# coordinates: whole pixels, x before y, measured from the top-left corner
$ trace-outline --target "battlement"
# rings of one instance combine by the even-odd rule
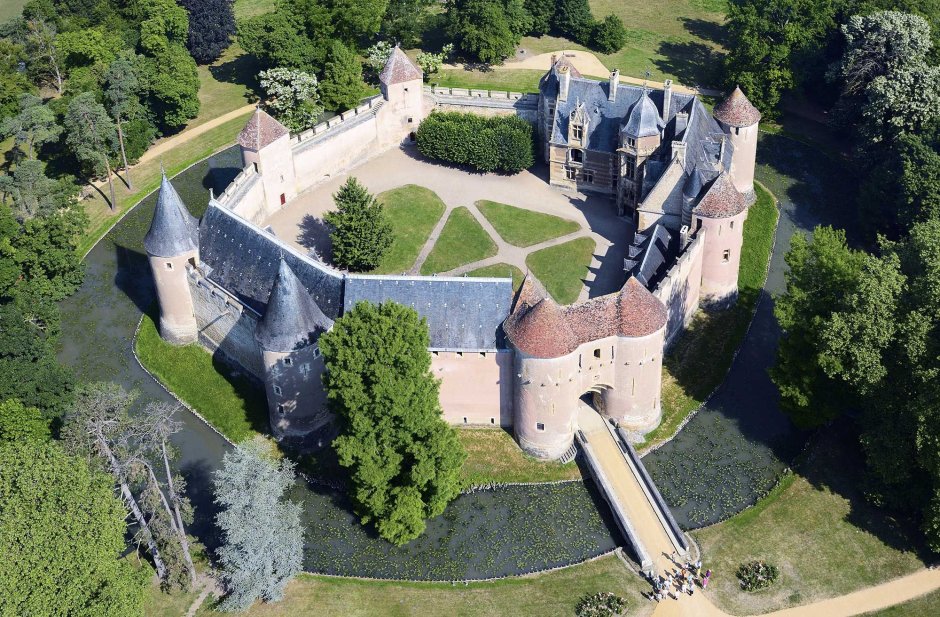
[[[355,108],[344,112],[335,116],[324,122],[318,124],[312,128],[295,135],[291,135],[291,145],[296,146],[321,136],[328,131],[346,123],[366,115],[374,116],[377,111],[382,107],[384,100],[381,95],[376,95]]]
[[[260,179],[260,175],[254,165],[249,165],[242,169],[242,170],[226,188],[223,193],[215,197],[216,201],[227,208],[232,208],[236,207],[244,195],[249,192]]]
[[[506,91],[493,91],[489,90],[424,86],[424,94],[433,101],[436,108],[447,111],[472,112],[484,115],[516,115],[534,123],[537,114],[539,96],[536,94]]]

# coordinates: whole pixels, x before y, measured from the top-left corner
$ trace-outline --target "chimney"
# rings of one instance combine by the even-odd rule
[[[667,78],[664,82],[664,99],[662,117],[664,122],[668,122],[670,111],[672,92],[672,80]]]
[[[680,137],[687,127],[689,118],[688,113],[684,112],[680,112],[676,114],[675,130],[675,134],[676,138]]]
[[[617,92],[619,85],[619,69],[615,69],[610,73],[609,84],[609,93],[608,100],[613,103],[616,100]]]
[[[673,157],[677,159],[679,164],[684,167],[686,159],[687,145],[684,141],[672,141],[672,147]]]
[[[563,102],[567,101],[570,83],[570,73],[569,66],[562,64],[558,69],[559,86],[558,101]]]

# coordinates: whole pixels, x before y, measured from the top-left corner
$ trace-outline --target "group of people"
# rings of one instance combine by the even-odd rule
[[[653,588],[652,598],[659,602],[668,596],[678,601],[680,592],[693,596],[696,585],[700,586],[703,590],[707,588],[712,573],[709,568],[702,573],[702,563],[701,559],[694,562],[690,561],[680,565],[674,554],[672,561],[677,567],[666,570],[665,575],[654,574],[649,577]]]

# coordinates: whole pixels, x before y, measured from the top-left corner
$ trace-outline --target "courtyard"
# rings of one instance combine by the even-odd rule
[[[312,251],[329,262],[329,239],[321,217],[334,207],[332,196],[349,176],[354,176],[385,203],[397,240],[377,274],[500,276],[513,276],[517,285],[522,274],[532,272],[558,301],[565,304],[618,291],[624,282],[623,259],[634,230],[631,222],[616,215],[614,204],[608,196],[565,192],[549,186],[543,165],[513,176],[475,173],[422,160],[414,149],[393,149],[319,185],[295,198],[283,209],[262,223],[279,237],[305,252]]]

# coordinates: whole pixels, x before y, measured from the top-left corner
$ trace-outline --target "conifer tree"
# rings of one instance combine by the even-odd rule
[[[338,209],[325,215],[324,220],[331,227],[332,259],[337,266],[356,272],[367,271],[376,268],[392,243],[392,227],[386,219],[382,206],[355,177],[350,177],[333,197]]]
[[[320,87],[320,94],[322,102],[327,109],[340,112],[356,107],[361,99],[364,89],[362,77],[362,66],[355,54],[339,41],[335,41],[332,46],[324,70],[323,77]]]

